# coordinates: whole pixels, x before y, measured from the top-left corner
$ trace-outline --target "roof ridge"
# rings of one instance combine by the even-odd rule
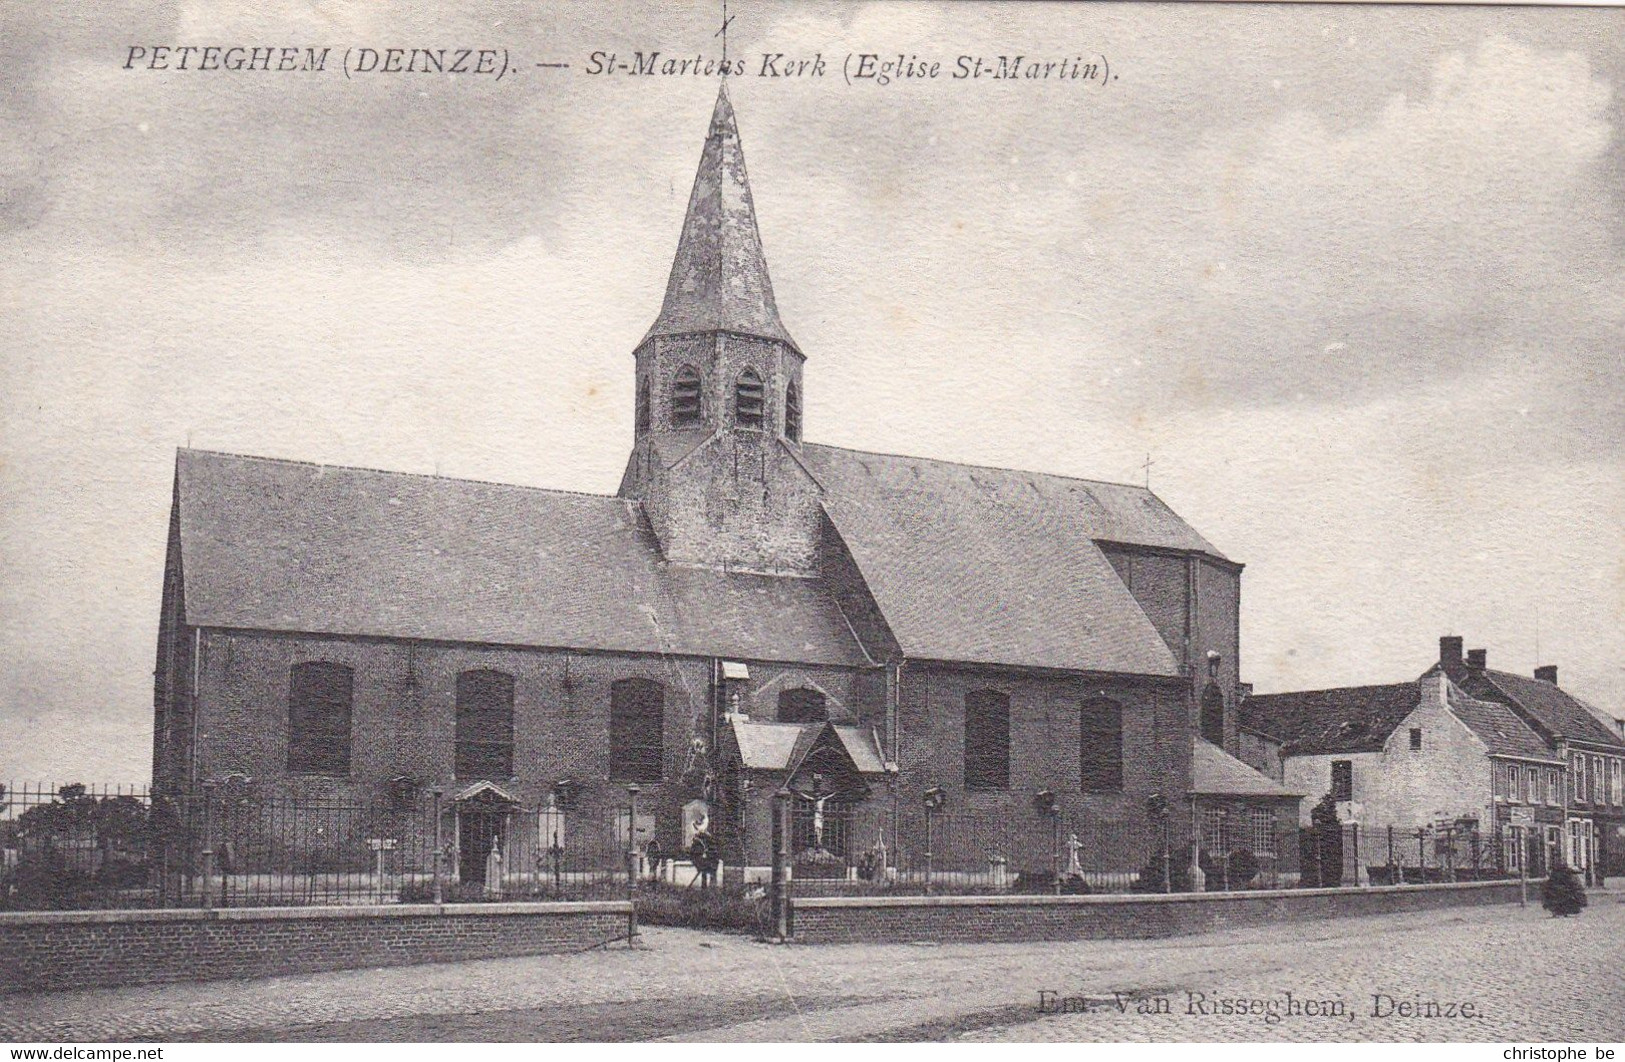
[[[1246,704],[1270,697],[1299,697],[1320,694],[1407,688],[1414,688],[1418,683],[1414,680],[1392,683],[1377,683],[1323,688],[1262,694],[1256,693],[1248,695],[1242,703]]]
[[[313,461],[190,447],[177,447],[177,454],[197,454],[326,470],[347,471],[457,483],[477,484],[528,492],[571,496],[638,505],[636,499],[627,499],[614,495],[466,477],[451,476],[438,473],[426,473],[389,469],[382,469],[358,465],[333,464]]]
[[[940,458],[862,450],[855,448],[815,442],[803,442],[801,446],[840,451],[868,456],[891,458],[912,461],[921,461],[970,469],[1005,472],[1017,475],[1036,475],[1073,482],[1127,488],[1147,495],[1166,505],[1162,498],[1148,488],[1134,484],[1030,469],[1022,469],[990,464],[977,464]]]

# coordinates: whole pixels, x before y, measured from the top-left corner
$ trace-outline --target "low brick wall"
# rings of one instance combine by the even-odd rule
[[[1378,887],[1158,895],[1010,896],[812,897],[794,900],[794,938],[804,943],[852,943],[930,941],[1003,942],[1169,937],[1227,928],[1461,906],[1518,902],[1520,885],[1515,881]],[[1529,883],[1532,902],[1539,902],[1538,882]]]
[[[625,901],[535,904],[499,903],[341,907],[0,913],[0,993],[142,983],[255,977],[330,970],[577,951],[625,937],[629,904]]]

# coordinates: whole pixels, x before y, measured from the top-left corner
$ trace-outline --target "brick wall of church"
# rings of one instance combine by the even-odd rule
[[[1220,653],[1218,683],[1225,696],[1225,749],[1233,754],[1238,751],[1236,692],[1239,679],[1239,573],[1207,561],[1197,561],[1196,568],[1197,605],[1193,636],[1192,668],[1206,681],[1206,654],[1211,650]],[[1192,729],[1199,727],[1199,721],[1193,714]]]
[[[454,778],[456,678],[460,672],[484,667],[514,676],[514,778],[498,782],[529,806],[541,806],[554,785],[565,778],[580,782],[582,809],[607,809],[625,804],[625,783],[609,779],[610,686],[621,678],[647,678],[665,686],[664,782],[640,784],[640,806],[655,813],[663,847],[679,837],[681,804],[697,796],[704,763],[686,775],[694,735],[708,739],[712,665],[708,659],[416,643],[206,630],[200,644],[199,779],[219,779],[236,772],[295,793],[380,801],[386,780],[403,774],[440,784],[449,793],[469,781]],[[350,771],[343,777],[292,774],[287,770],[289,675],[293,665],[313,660],[344,664],[354,671]],[[835,721],[883,726],[885,687],[876,674],[831,667],[784,665],[752,662],[750,679],[736,687],[753,719],[774,720],[779,692],[800,685],[823,690]]]
[[[1178,661],[1190,669],[1196,699],[1191,703],[1191,730],[1200,732],[1199,699],[1209,680],[1206,655],[1211,651],[1220,654],[1216,682],[1225,699],[1224,747],[1234,755],[1240,750],[1237,723],[1237,688],[1240,681],[1239,642],[1240,572],[1232,567],[1189,554],[1174,554],[1129,546],[1105,545],[1102,550]]]
[[[1171,823],[1178,837],[1189,828],[1178,808],[1191,784],[1189,697],[1176,683],[1153,684],[1120,677],[1096,678],[911,664],[905,670],[900,711],[900,791],[911,806],[928,787],[941,787],[947,795],[946,814],[971,829],[997,829],[1019,817],[1037,818],[1032,799],[1040,789],[1053,791],[1068,822],[1121,825],[1106,832],[1123,839],[1125,849],[1113,858],[1126,869],[1137,867],[1144,853],[1129,851],[1136,827],[1147,823],[1146,798],[1159,792],[1175,808]],[[1010,697],[1010,785],[1005,791],[967,791],[963,767],[966,694],[984,688],[998,689]],[[1081,703],[1099,697],[1113,700],[1123,708],[1123,789],[1113,793],[1084,793],[1081,788]]]

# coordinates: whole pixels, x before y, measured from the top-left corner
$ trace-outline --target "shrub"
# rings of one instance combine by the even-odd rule
[[[1157,854],[1140,870],[1136,879],[1131,886],[1131,892],[1150,894],[1163,892],[1164,870],[1165,859],[1161,854]],[[1168,859],[1172,865],[1168,872],[1168,888],[1170,892],[1189,892],[1191,887],[1188,865],[1176,854]]]
[[[648,882],[639,885],[636,900],[638,919],[642,924],[717,930],[754,934],[767,931],[770,908],[762,888],[721,887],[705,889],[694,886],[678,886],[663,882]]]
[[[1055,889],[1055,874],[1048,870],[1029,870],[1017,872],[1011,891],[1018,894],[1038,894],[1053,893]]]
[[[59,859],[37,858],[23,861],[6,880],[4,889],[0,891],[0,906],[23,910],[71,910],[97,907],[99,891],[92,875],[67,866]]]
[[[1227,865],[1227,875],[1230,888],[1243,888],[1251,884],[1258,875],[1260,868],[1258,860],[1251,850],[1243,848],[1230,853]]]
[[[1549,874],[1542,888],[1542,905],[1556,917],[1561,917],[1579,913],[1587,905],[1587,898],[1582,884],[1573,870],[1561,862],[1554,861]]]

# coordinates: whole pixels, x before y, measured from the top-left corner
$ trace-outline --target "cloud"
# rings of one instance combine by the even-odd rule
[[[1619,404],[1625,393],[1617,352],[1625,319],[1625,259],[1618,241],[1620,217],[1604,161],[1616,133],[1608,119],[1612,89],[1579,53],[1540,50],[1493,35],[1471,50],[1439,58],[1425,97],[1393,96],[1366,121],[1338,131],[1313,111],[1292,111],[1257,132],[1223,129],[1159,168],[1175,180],[1102,238],[1129,241],[1149,210],[1167,221],[1104,299],[1123,323],[1142,319],[1130,309],[1150,299],[1163,307],[1154,333],[1117,331],[1116,344],[1137,350],[1149,366],[1142,385],[1178,399],[1257,404],[1288,401],[1355,402],[1445,378],[1519,373],[1533,356],[1570,401]],[[1585,397],[1572,390],[1583,376],[1596,388]],[[1617,423],[1604,445],[1625,444]]]

